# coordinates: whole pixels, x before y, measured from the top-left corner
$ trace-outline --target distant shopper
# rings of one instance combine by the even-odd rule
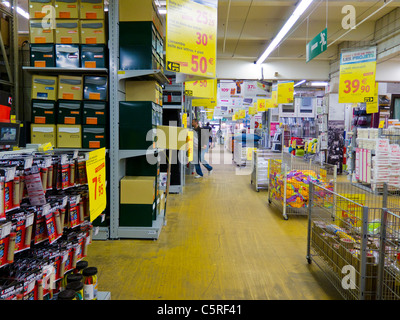
[[[208,121],[206,125],[203,129],[206,131],[203,131],[203,134],[207,134],[208,136],[208,141],[207,148],[206,152],[208,152],[209,148],[212,147],[212,127],[211,127],[209,122]],[[207,137],[203,138],[206,139],[206,138]]]
[[[193,140],[193,161],[197,175],[196,174],[195,178],[199,178],[203,177],[203,175],[200,164],[202,164],[208,171],[210,175],[213,169],[205,160],[204,156],[207,150],[208,138],[207,129],[201,129],[197,119],[192,119],[192,125],[194,133]]]

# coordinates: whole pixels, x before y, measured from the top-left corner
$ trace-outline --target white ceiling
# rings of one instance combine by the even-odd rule
[[[231,59],[241,59],[254,61],[260,56],[294,10],[299,1],[291,0],[274,1],[270,0],[219,0],[218,13],[218,58]],[[305,59],[306,43],[328,26],[328,45],[346,32],[342,27],[342,20],[346,14],[342,14],[342,8],[346,5],[353,5],[356,10],[356,23],[360,22],[369,16],[384,4],[384,0],[364,1],[354,1],[314,0],[314,2],[297,22],[280,46],[271,54],[269,59]],[[375,21],[396,8],[400,6],[399,0],[390,3],[383,9],[329,47],[327,51],[316,58],[327,60],[336,59],[338,50],[337,45],[344,41],[367,41],[373,39],[375,26]]]

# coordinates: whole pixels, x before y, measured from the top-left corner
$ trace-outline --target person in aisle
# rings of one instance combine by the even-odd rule
[[[192,119],[192,125],[194,134],[193,139],[193,161],[197,175],[196,174],[195,178],[199,178],[203,177],[203,173],[200,164],[202,164],[207,170],[210,175],[213,169],[205,160],[204,156],[207,150],[208,138],[207,129],[201,129],[197,119]]]
[[[207,122],[206,126],[202,129],[206,130],[202,133],[204,134],[207,133],[208,135],[208,139],[207,148],[206,152],[208,152],[209,148],[212,147],[212,127],[211,127],[209,122]]]

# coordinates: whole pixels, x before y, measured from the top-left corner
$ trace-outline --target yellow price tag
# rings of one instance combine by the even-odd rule
[[[379,112],[378,95],[378,83],[376,83],[375,86],[374,90],[375,92],[373,97],[371,100],[373,101],[366,101],[366,113],[368,114],[375,113]]]
[[[187,152],[188,160],[189,162],[193,161],[193,135],[194,135],[193,131],[188,131],[187,138]]]
[[[185,94],[187,90],[189,92],[190,92],[189,96],[191,96],[199,98],[206,98],[215,99],[216,101],[217,89],[217,80],[213,79],[211,80],[203,80],[191,81],[185,82]]]
[[[277,89],[277,104],[290,103],[292,103],[294,98],[294,82],[292,81],[280,81],[282,82],[278,82]]]
[[[380,128],[384,128],[385,124],[385,122],[383,119],[381,122],[380,120],[379,127]]]
[[[266,101],[268,99],[258,99],[257,102],[257,110],[258,112],[262,112],[267,111],[267,107],[265,106],[267,106]]]
[[[86,170],[88,182],[89,192],[89,201],[90,221],[93,221],[99,216],[103,213],[106,208],[107,203],[106,188],[106,163],[105,161],[106,149],[102,148],[89,152],[89,158],[86,163]]]

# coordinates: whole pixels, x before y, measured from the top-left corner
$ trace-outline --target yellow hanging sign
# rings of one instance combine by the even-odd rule
[[[211,79],[209,80],[205,80],[189,81],[185,82],[185,95],[198,98],[207,98],[216,100],[217,92],[217,80],[215,79]]]
[[[214,109],[217,104],[217,100],[215,99],[193,99],[192,102],[192,107],[202,107],[210,109]]]
[[[89,193],[89,201],[90,221],[94,221],[99,215],[103,213],[106,208],[107,203],[106,188],[106,160],[105,162],[106,148],[102,148],[89,152],[89,158],[86,162],[86,170],[88,183]]]
[[[292,81],[279,81],[277,87],[277,104],[292,103],[294,98],[294,82]]]
[[[189,132],[188,130],[186,143],[187,147],[187,152],[188,160],[189,162],[193,161],[193,136],[194,134],[192,130],[190,130]]]
[[[379,112],[378,93],[378,83],[375,83],[374,94],[372,101],[366,101],[366,113],[369,114],[373,113],[377,113]]]
[[[267,99],[258,99],[257,102],[257,110],[258,112],[262,112],[267,111],[267,107],[266,102]]]
[[[248,113],[250,114],[248,115],[253,115],[257,113],[257,108],[253,106],[254,107],[249,107]]]
[[[278,105],[278,103],[277,98],[278,100],[277,89],[278,89],[277,84],[273,84],[272,87],[271,100],[271,104],[272,102],[273,107],[277,107]]]
[[[339,94],[339,103],[359,103],[372,101],[374,94],[376,71],[376,61],[377,51],[375,46],[370,48],[341,52],[340,63]]]
[[[200,3],[196,1],[184,0],[167,0],[166,4],[168,13],[166,19],[166,69],[170,71],[210,78],[215,78],[216,76],[217,11],[217,1],[209,1]]]

